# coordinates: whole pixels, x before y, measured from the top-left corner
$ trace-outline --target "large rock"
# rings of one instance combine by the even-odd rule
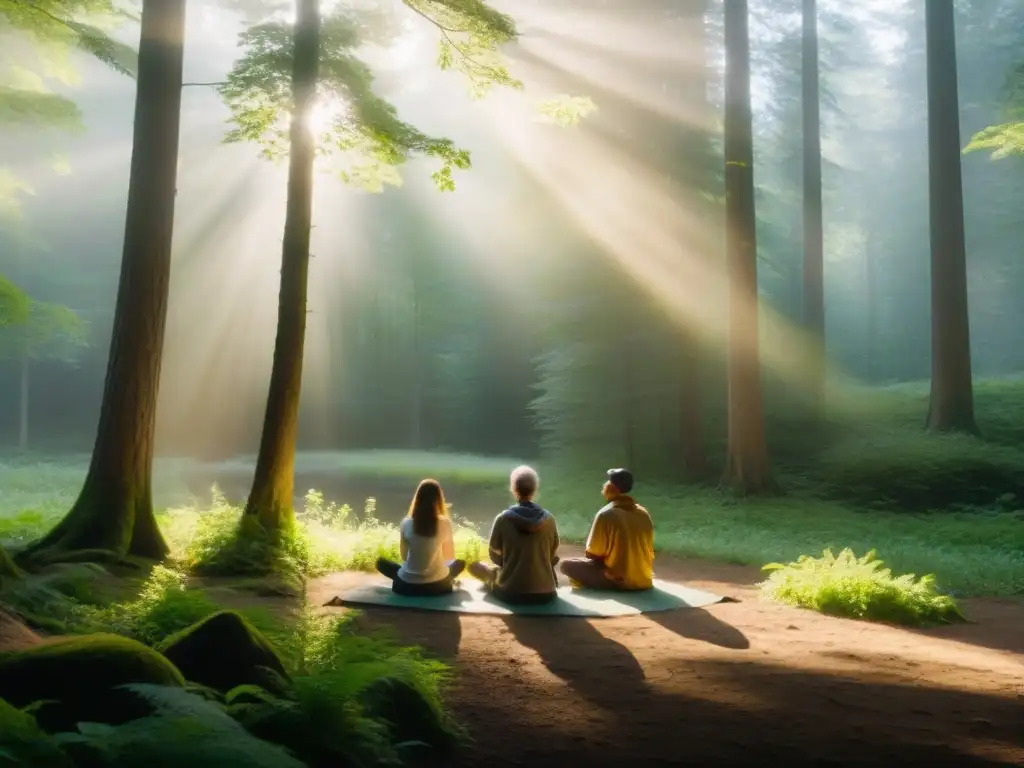
[[[419,744],[444,752],[454,746],[459,737],[457,729],[414,685],[402,679],[391,677],[382,677],[370,684],[361,694],[360,701],[367,716],[388,724],[393,742]]]
[[[72,729],[77,722],[87,721],[116,724],[148,714],[151,709],[135,695],[117,687],[137,683],[181,687],[185,679],[172,663],[155,651],[131,639],[109,634],[94,634],[49,640],[30,648],[0,653],[0,698],[19,708],[38,701],[49,701],[38,712],[39,724],[49,731]]]
[[[159,646],[159,650],[177,667],[188,681],[200,684],[224,693],[242,685],[256,685],[275,693],[283,693],[289,678],[287,671],[273,647],[261,633],[234,611],[221,611],[168,638]]]

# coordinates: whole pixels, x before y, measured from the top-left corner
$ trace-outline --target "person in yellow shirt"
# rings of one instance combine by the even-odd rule
[[[643,590],[653,588],[654,538],[652,520],[647,510],[641,506],[629,495],[633,488],[633,476],[627,469],[609,469],[602,493],[608,504],[597,513],[586,544],[585,557],[562,560],[560,571],[568,577],[572,587],[611,590]]]

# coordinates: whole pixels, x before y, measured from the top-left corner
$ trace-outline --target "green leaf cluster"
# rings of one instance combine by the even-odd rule
[[[987,127],[974,135],[963,151],[964,154],[979,151],[991,151],[991,158],[995,160],[1014,155],[1024,155],[1024,61],[1011,71],[1005,86],[1005,99],[1004,112],[1007,122]]]
[[[379,193],[385,184],[400,185],[397,168],[415,153],[441,160],[441,167],[433,176],[440,189],[454,189],[453,170],[470,167],[470,153],[456,147],[450,139],[430,137],[399,118],[394,106],[374,93],[372,71],[355,56],[355,50],[363,41],[358,17],[340,9],[322,21],[317,103],[313,116],[324,115],[322,128],[313,119],[308,129],[317,131],[318,154],[335,162],[344,181]],[[283,158],[288,146],[288,124],[292,105],[291,66],[293,51],[293,28],[282,21],[270,21],[252,26],[240,36],[245,52],[219,90],[230,109],[235,128],[226,135],[227,142],[253,141],[261,145],[264,156],[271,159]]]
[[[58,304],[35,301],[11,283],[0,278],[0,328],[0,356],[15,358],[44,359],[71,361],[78,350],[87,344],[87,325],[71,308]]]

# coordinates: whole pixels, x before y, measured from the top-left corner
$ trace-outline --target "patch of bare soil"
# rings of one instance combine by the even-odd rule
[[[834,618],[759,601],[753,585],[759,579],[756,569],[658,558],[658,575],[740,600],[709,607],[610,619],[493,617],[367,607],[361,620],[371,627],[391,626],[406,643],[418,644],[455,663],[457,675],[449,700],[475,741],[456,758],[456,765],[533,767],[702,765],[713,766],[797,765],[984,766],[1024,764],[1024,600],[968,600],[964,609],[977,623],[922,631]],[[379,577],[337,573],[311,583],[311,603],[321,605],[356,582]]]
[[[0,609],[0,652],[24,650],[39,644],[43,641],[42,637],[27,626],[18,618]]]

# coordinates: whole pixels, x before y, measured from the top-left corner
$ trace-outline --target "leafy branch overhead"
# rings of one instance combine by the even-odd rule
[[[1004,113],[1007,121],[1001,124],[990,126],[976,133],[963,151],[965,155],[972,152],[990,150],[992,159],[999,159],[1013,155],[1024,155],[1024,62],[1014,68],[1007,79]]]
[[[359,10],[339,9],[324,18],[321,28],[318,97],[309,128],[317,133],[318,154],[339,162],[342,180],[379,193],[385,184],[401,185],[398,168],[414,154],[434,158],[441,164],[431,177],[442,192],[455,189],[453,171],[471,167],[470,153],[446,138],[429,136],[398,117],[396,107],[375,93],[373,73],[355,54],[369,35]],[[261,145],[264,156],[273,160],[284,156],[288,147],[288,115],[291,108],[291,66],[293,50],[293,28],[283,20],[270,20],[253,26],[241,34],[242,55],[219,90],[230,110],[235,128],[226,135],[226,142],[255,142]],[[499,48],[517,36],[513,20],[479,0],[402,0],[408,8],[435,25],[441,35],[438,63],[442,69],[461,72],[469,81],[472,96],[480,98],[496,85],[520,90],[522,83],[510,75]],[[595,107],[583,97],[560,97],[544,103],[540,111],[558,125],[572,125]]]
[[[123,5],[115,0],[0,0],[0,17],[16,30],[27,36],[37,49],[46,51],[55,57],[68,49],[81,51],[104,63],[116,71],[129,76],[133,75],[137,61],[137,54],[131,47],[113,38],[108,32],[108,28],[122,21],[136,18],[128,5]],[[85,23],[84,18],[95,23]]]
[[[318,102],[310,130],[318,131],[318,153],[341,160],[343,180],[379,192],[385,183],[400,184],[396,168],[414,153],[439,158],[443,165],[433,176],[441,189],[453,189],[452,168],[469,168],[469,152],[457,149],[450,140],[429,137],[398,118],[395,107],[374,93],[372,72],[352,53],[362,41],[355,20],[339,12],[325,19],[321,28]],[[286,116],[291,107],[292,26],[282,22],[268,22],[251,27],[240,36],[245,52],[219,90],[230,108],[236,128],[227,134],[227,142],[255,141],[262,145],[264,155],[274,160],[286,154],[288,145]]]

